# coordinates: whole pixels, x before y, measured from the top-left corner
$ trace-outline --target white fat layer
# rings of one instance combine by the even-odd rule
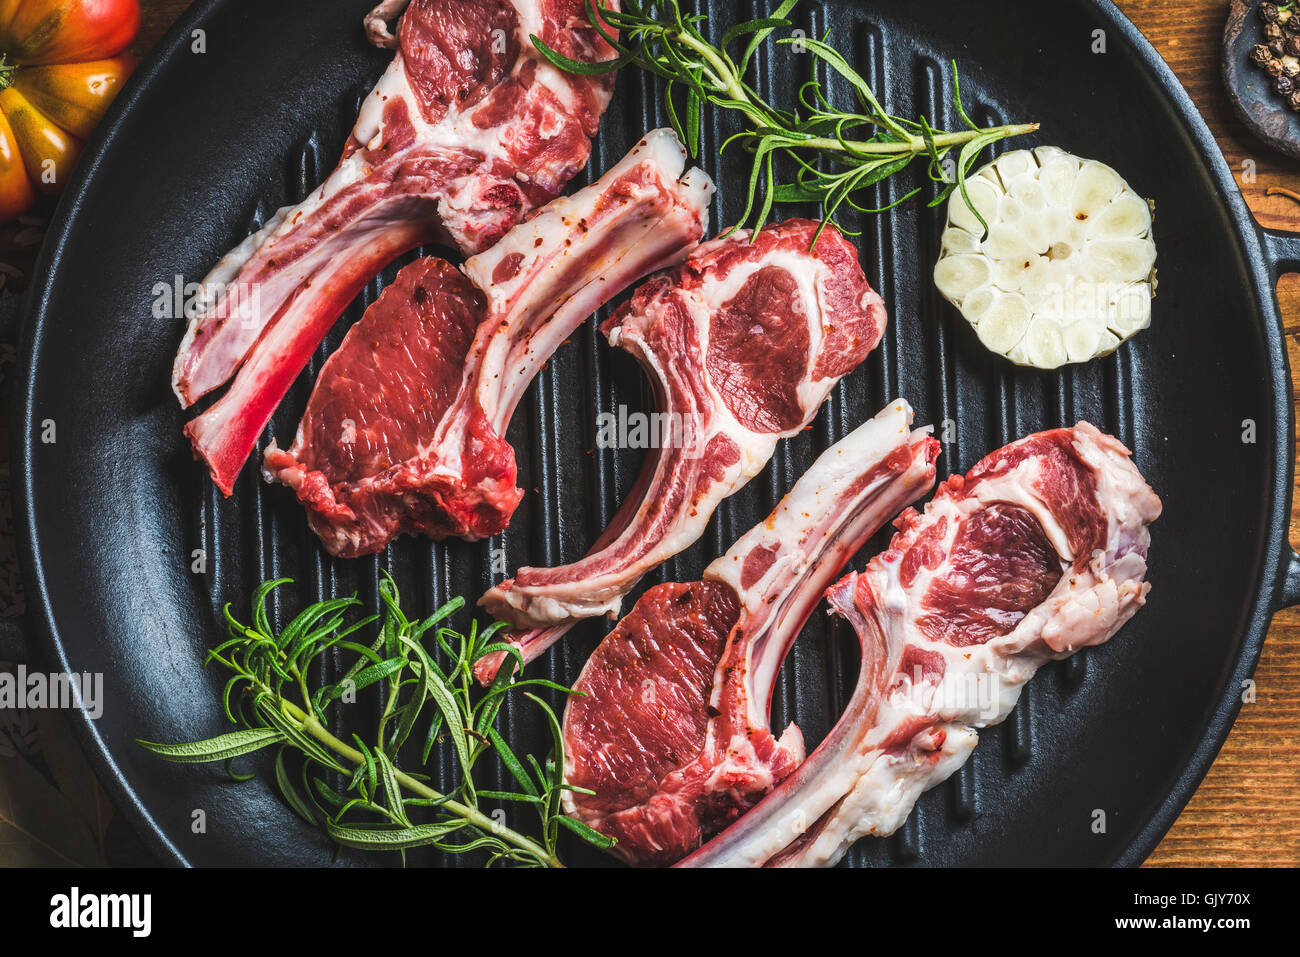
[[[707,210],[707,197],[694,177],[686,191],[680,191],[674,185],[681,179],[686,163],[686,151],[672,130],[661,128],[647,133],[630,152],[594,183],[569,196],[557,197],[530,219],[516,226],[490,249],[467,260],[462,270],[489,298],[489,311],[517,295],[525,284],[532,284],[539,276],[523,267],[511,279],[501,282],[493,280],[493,272],[504,259],[517,255],[533,260],[560,248],[598,205],[605,203],[610,185],[642,164],[649,164],[655,173],[643,188],[628,192],[626,206],[633,208],[669,187],[697,202],[703,198],[702,209]],[[568,268],[568,258],[562,253],[550,258],[545,269],[552,272]]]
[[[726,434],[740,451],[739,460],[726,468],[695,502],[686,519],[676,523],[637,564],[647,571],[697,540],[718,504],[764,469],[780,439],[799,431],[800,426],[783,433],[754,433],[726,414],[711,415],[707,432],[699,430],[695,416],[682,415],[682,446],[700,455],[717,435]],[[691,317],[701,356],[708,352],[710,319],[726,302],[730,301],[757,270],[773,265],[796,277],[797,291],[810,325],[810,360],[819,353],[819,337],[826,334],[817,318],[822,317],[821,289],[830,272],[818,261],[794,251],[777,250],[757,262],[736,264],[721,280],[705,282],[701,288],[674,291],[673,306],[681,308]],[[612,591],[595,600],[502,590],[499,598],[521,611],[526,603],[529,618],[538,623],[569,619],[579,607],[584,613],[616,615],[621,608],[622,592]],[[635,323],[626,323],[610,329],[609,343],[637,355],[648,375],[667,386],[673,377],[660,356],[644,341]],[[712,181],[694,168],[681,179],[682,185],[704,209],[713,190]],[[830,388],[826,379],[800,385],[801,406],[806,410],[818,407]],[[681,146],[671,131],[661,130],[648,135],[656,151],[666,149],[662,142],[669,136],[674,150]],[[706,388],[716,411],[728,408],[723,397],[706,377]],[[745,242],[748,237],[739,235],[714,242]],[[649,316],[663,306],[652,302]],[[492,257],[500,244],[483,256]],[[655,506],[648,499],[641,509]],[[592,590],[599,592],[598,583],[592,583]]]
[[[437,123],[428,123],[418,106],[419,99],[410,84],[400,48],[372,91],[364,100],[351,136],[355,144],[368,148],[382,145],[384,108],[389,101],[399,98],[408,104],[408,115],[419,142],[434,143],[450,152],[472,152],[484,155],[487,167],[498,159],[506,159],[515,135],[510,123],[480,128],[470,120],[479,103],[472,104],[467,114],[453,107]],[[334,196],[368,177],[372,169],[363,150],[358,149],[342,160],[325,181],[300,204],[280,209],[264,228],[227,253],[203,281],[212,299],[188,323],[173,370],[172,387],[183,406],[190,404],[181,382],[188,373],[186,360],[201,329],[207,326],[222,289],[230,286],[255,256],[273,255],[275,245],[292,235],[299,220],[309,217]],[[271,279],[260,284],[256,306],[258,314],[222,328],[222,336],[235,338],[216,353],[221,374],[228,377],[269,320],[299,288],[322,268],[322,257],[329,258],[328,244],[322,244],[320,255],[300,255],[292,266],[276,270]],[[474,206],[477,177],[471,176],[447,184],[437,200],[437,214],[454,240],[464,248],[470,241],[459,233],[453,213]],[[515,65],[516,72],[529,60],[536,62],[535,81],[555,95],[568,113],[574,110],[574,93],[569,78],[540,57],[520,56]],[[531,35],[541,33],[542,5],[521,0],[515,4],[519,20],[518,42],[524,51],[532,50]],[[214,385],[205,381],[196,385],[205,392]],[[384,222],[377,220],[374,227],[382,230]]]
[[[887,837],[902,826],[916,802],[924,792],[950,777],[970,756],[978,742],[978,732],[959,724],[941,724],[920,735],[912,748],[898,755],[875,752],[856,756],[850,763],[849,790],[836,809],[836,819],[852,819],[861,822],[863,836]],[[844,835],[832,827],[822,832],[798,855],[780,862],[784,867],[828,867],[836,864],[847,848],[843,846]]]
[[[755,612],[771,594],[771,582],[789,577],[801,578],[809,560],[819,551],[809,537],[823,530],[827,520],[845,507],[845,496],[854,482],[894,451],[912,442],[913,410],[906,401],[898,399],[819,456],[764,522],[744,534],[725,554],[708,566],[704,575],[730,584],[747,610]],[[768,572],[747,588],[742,586],[741,575],[746,558],[757,549],[774,548],[778,554]]]
[[[488,308],[470,353],[478,359],[466,365],[461,394],[473,394],[489,421],[503,434],[521,383],[526,383],[567,333],[568,327],[645,273],[683,259],[703,232],[712,183],[697,176],[682,178],[686,152],[672,130],[662,129],[649,132],[628,155],[596,182],[573,195],[555,199],[530,220],[515,227],[491,249],[468,260],[462,269],[487,296]],[[462,473],[460,451],[468,446],[452,432],[468,427],[464,416],[452,416],[420,454],[438,449],[434,473],[454,478]],[[649,168],[646,187],[618,192],[618,208],[595,211],[610,204],[610,186],[643,164]],[[565,288],[562,281],[575,256],[591,256],[595,255],[577,287]],[[512,278],[497,282],[494,278],[496,267],[510,256],[522,257]],[[549,319],[538,335],[529,325],[534,319]],[[543,307],[555,296],[557,308],[548,314]],[[584,230],[578,224],[589,219],[591,228]]]
[[[897,675],[891,691],[880,701],[873,725],[834,777],[820,782],[814,793],[799,795],[798,807],[815,811],[836,808],[813,838],[781,862],[789,866],[832,866],[859,837],[889,835],[905,821],[919,795],[947,778],[967,759],[977,740],[977,729],[1001,723],[1015,705],[1024,686],[1042,664],[1107,640],[1140,608],[1150,587],[1144,581],[1149,534],[1146,526],[1160,515],[1161,503],[1131,463],[1123,446],[1085,422],[1074,429],[1074,446],[1097,479],[1097,499],[1108,519],[1107,548],[1097,550],[1082,569],[1076,569],[1051,505],[1027,490],[1039,475],[1042,461],[1032,456],[1003,476],[981,481],[970,495],[942,493],[928,505],[922,520],[928,528],[945,516],[949,520],[943,550],[948,555],[963,519],[978,509],[998,502],[1019,505],[1039,517],[1064,569],[1055,589],[1008,634],[979,645],[958,648],[929,638],[916,627],[925,593],[947,565],[920,574],[906,588],[899,577],[900,555],[892,552],[876,557],[864,573],[878,607],[874,620],[899,652],[908,645],[944,656],[945,670],[939,682],[917,675]],[[903,729],[919,728],[905,748],[883,748]],[[745,853],[765,862],[778,852],[746,847]]]
[[[895,476],[887,474],[853,491],[855,485],[893,454],[923,437],[929,430],[912,431],[913,409],[900,398],[820,456],[763,523],[750,530],[705,570],[704,578],[725,581],[736,593],[749,621],[768,623],[774,610],[782,610],[786,599],[813,573],[815,563],[829,560],[827,550],[844,531],[844,525],[835,519],[853,514],[861,502],[877,494],[881,483],[895,481]],[[758,633],[752,624],[746,650],[747,685],[752,689],[773,688],[784,654],[756,654]],[[742,581],[746,558],[760,548],[776,553],[766,572],[746,587]],[[751,726],[762,726],[768,721],[766,695],[752,694],[749,701]]]

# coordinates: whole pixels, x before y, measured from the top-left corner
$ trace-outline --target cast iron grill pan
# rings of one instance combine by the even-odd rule
[[[701,541],[645,581],[696,580],[707,563],[765,515],[815,456],[898,395],[945,435],[939,476],[968,469],[987,452],[1032,431],[1088,419],[1125,442],[1166,506],[1153,532],[1150,603],[1111,643],[1042,670],[1004,725],[983,732],[975,755],[951,780],[927,794],[894,837],[858,843],[848,865],[1081,864],[1137,863],[1155,844],[1216,752],[1274,606],[1289,498],[1290,410],[1268,265],[1221,159],[1168,69],[1111,6],[1091,3],[804,2],[795,14],[810,37],[829,31],[892,111],[958,129],[949,94],[956,57],[967,107],[980,123],[1041,120],[1038,139],[1115,166],[1142,195],[1156,199],[1159,287],[1153,326],[1109,358],[1051,373],[1016,368],[988,354],[930,281],[943,214],[915,202],[882,216],[842,216],[891,318],[881,346],[838,387],[810,429],[780,446],[768,469],[720,508]],[[181,740],[221,733],[220,674],[199,670],[204,651],[222,638],[221,605],[242,611],[257,582],[286,575],[298,584],[276,593],[272,611],[281,624],[306,601],[356,591],[374,607],[381,571],[392,573],[413,611],[426,613],[456,594],[472,601],[502,575],[491,549],[504,548],[506,570],[577,560],[616,511],[645,453],[595,447],[598,413],[652,408],[651,389],[633,359],[603,342],[591,318],[540,374],[509,429],[526,497],[504,535],[478,544],[403,539],[371,559],[333,560],[319,547],[290,492],[263,484],[252,462],[227,501],[191,457],[168,381],[181,321],[152,316],[155,283],[201,279],[218,257],[284,204],[298,201],[332,169],[364,95],[389,59],[361,38],[367,0],[196,3],[119,102],[55,228],[26,333],[30,375],[21,429],[31,576],[44,620],[44,656],[73,670],[105,673],[105,716],[81,729],[92,755],[148,840],[165,858],[189,864],[329,864],[334,849],[278,800],[266,778],[234,785],[215,767],[179,768],[150,759],[131,740]],[[852,637],[821,608],[787,659],[772,706],[775,727],[796,719],[812,745],[828,731],[851,692],[857,666]],[[666,119],[649,78],[626,69],[579,187]],[[741,214],[747,165],[740,155],[717,156],[731,121],[710,110],[699,162],[722,185],[710,211],[714,230]],[[290,441],[319,367],[363,309],[412,255],[386,270],[346,313],[279,410],[267,435]],[[595,620],[575,629],[532,673],[570,683],[610,624]],[[786,103],[815,61],[782,51],[777,75],[766,52],[757,59],[759,89]],[[548,738],[523,698],[501,720],[506,738],[541,755]],[[767,3],[708,3],[720,26],[765,13]],[[876,187],[881,206],[916,182],[906,176]],[[434,778],[452,779],[454,758],[444,745],[433,760]],[[574,864],[609,861],[575,842],[564,849]],[[416,851],[410,863],[480,864]],[[365,696],[355,706],[368,729],[379,705]],[[193,29],[206,31],[207,54],[189,52]],[[1292,259],[1277,237],[1266,237],[1272,260]],[[838,103],[849,103],[846,85],[823,76]],[[39,424],[56,421],[57,442],[40,443]],[[881,534],[853,564],[858,568],[889,539]],[[193,810],[205,810],[207,833],[191,833]],[[1257,442],[1242,442],[1244,419],[1256,422]],[[1092,53],[1096,30],[1105,30],[1106,53]],[[202,573],[190,571],[198,549],[207,557]],[[337,678],[336,660],[318,678]]]

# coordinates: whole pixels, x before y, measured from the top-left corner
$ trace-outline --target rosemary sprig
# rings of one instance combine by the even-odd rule
[[[693,156],[698,155],[705,102],[739,115],[744,128],[728,138],[721,148],[737,142],[752,155],[745,210],[736,225],[762,229],[775,203],[808,202],[820,204],[824,221],[831,221],[843,204],[863,213],[883,212],[909,200],[922,191],[919,186],[883,207],[869,207],[862,192],[925,157],[929,179],[939,186],[927,205],[938,206],[957,188],[979,220],[966,192],[966,179],[982,151],[995,142],[1038,130],[1037,123],[982,128],[969,118],[963,106],[954,62],[953,106],[967,128],[952,132],[934,129],[924,115],[915,120],[889,114],[861,75],[824,39],[785,36],[775,42],[809,52],[847,82],[854,92],[858,108],[848,111],[832,106],[819,80],[806,81],[798,90],[798,111],[786,111],[767,102],[745,78],[755,53],[775,30],[789,28],[796,0],[783,0],[770,16],[730,26],[715,46],[702,33],[705,15],[683,13],[679,0],[621,0],[619,12],[586,0],[587,18],[619,55],[595,64],[564,57],[535,36],[531,39],[541,54],[559,68],[578,74],[598,75],[632,64],[665,79],[665,109],[673,126]],[[777,160],[784,158],[795,173],[784,180]],[[743,40],[745,45],[736,57],[729,50]]]
[[[202,741],[177,744],[137,742],[158,757],[178,763],[226,762],[228,772],[239,781],[254,776],[236,774],[229,764],[234,758],[275,746],[274,782],[290,807],[309,824],[323,827],[337,844],[360,849],[398,851],[430,845],[448,853],[483,852],[488,862],[557,867],[560,829],[565,827],[596,846],[608,847],[612,841],[561,813],[564,755],[560,723],[549,705],[529,689],[521,692],[540,709],[554,743],[547,760],[516,756],[495,726],[506,696],[527,688],[571,691],[541,678],[511,680],[514,669],[502,669],[486,692],[477,693],[472,670],[477,659],[503,651],[521,661],[516,648],[493,639],[505,623],[461,633],[444,624],[465,602],[457,597],[423,621],[411,622],[402,611],[396,583],[386,573],[378,589],[384,611],[348,623],[346,614],[361,603],[355,595],[307,605],[278,635],[271,627],[266,609],[267,596],[291,579],[264,582],[253,594],[250,625],[239,621],[225,608],[229,637],[206,657],[233,673],[222,692],[225,715],[241,729]],[[399,754],[415,732],[421,714],[430,719],[419,749],[421,768],[442,734],[451,741],[459,769],[459,783],[447,791],[436,790],[427,774],[399,767]],[[353,732],[347,742],[329,731],[329,712],[371,686],[377,688],[384,706],[377,727],[368,741]],[[527,805],[536,811],[540,831],[536,837],[510,829],[481,805],[484,800]],[[340,681],[311,690],[312,663],[331,648],[356,657]],[[475,784],[474,768],[485,753],[493,752],[518,788],[512,791],[485,790]],[[359,631],[378,622],[377,636],[367,645],[354,639]],[[347,781],[341,791],[329,783],[332,775]],[[297,753],[296,774],[287,758]]]

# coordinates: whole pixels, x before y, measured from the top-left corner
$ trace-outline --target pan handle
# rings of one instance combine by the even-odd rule
[[[1271,272],[1271,276],[1274,283],[1285,273],[1300,272],[1300,233],[1289,232],[1263,227],[1258,227],[1263,246],[1264,254]]]
[[[1286,562],[1277,591],[1275,606],[1279,609],[1300,605],[1300,556],[1288,547],[1284,553]]]
[[[27,631],[25,624],[21,618],[0,619],[0,661],[29,662]],[[17,343],[21,326],[24,296],[10,296],[0,300],[0,342]]]
[[[1300,272],[1300,234],[1259,227],[1259,231],[1272,281],[1275,285],[1281,275],[1291,272]],[[1288,546],[1283,552],[1283,564],[1276,592],[1276,608],[1283,608],[1300,605],[1300,556]]]

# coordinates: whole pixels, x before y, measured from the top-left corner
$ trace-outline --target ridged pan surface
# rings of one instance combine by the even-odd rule
[[[82,731],[119,799],[163,856],[193,864],[329,864],[333,848],[278,800],[266,778],[233,785],[217,767],[177,768],[148,758],[131,741],[192,739],[222,732],[219,674],[200,669],[204,651],[221,639],[220,608],[230,600],[240,609],[262,579],[288,575],[299,584],[276,594],[280,622],[304,601],[356,591],[373,606],[381,570],[392,572],[413,609],[422,613],[459,594],[472,601],[501,576],[490,549],[504,548],[506,569],[576,560],[613,516],[645,453],[596,447],[598,413],[648,408],[653,398],[641,370],[586,323],[538,377],[510,427],[526,497],[504,535],[478,544],[402,539],[377,558],[332,561],[317,544],[291,494],[246,467],[232,498],[224,500],[191,457],[168,381],[181,321],[154,317],[155,284],[200,280],[218,257],[283,204],[299,201],[332,168],[363,96],[389,59],[364,43],[359,22],[370,0],[198,3],[120,106],[63,226],[27,348],[32,362],[27,426],[54,420],[57,441],[29,440],[29,529],[55,656],[76,670],[104,673],[105,714]],[[1108,644],[1041,671],[1005,725],[984,732],[972,759],[949,781],[926,795],[895,837],[860,842],[848,864],[1104,864],[1139,860],[1190,786],[1184,776],[1227,692],[1269,563],[1267,526],[1277,503],[1280,414],[1265,309],[1232,212],[1166,78],[1112,11],[1091,2],[804,2],[794,15],[808,35],[829,37],[867,77],[891,112],[958,128],[949,93],[956,58],[969,111],[981,122],[1042,121],[1038,139],[1111,164],[1156,205],[1159,287],[1152,327],[1108,358],[1050,373],[1019,369],[989,354],[930,282],[943,214],[915,202],[882,216],[843,216],[891,319],[882,344],[835,392],[810,429],[782,445],[768,468],[718,510],[701,541],[645,581],[689,580],[764,515],[820,452],[898,395],[944,438],[939,475],[969,469],[982,455],[1023,434],[1086,419],[1123,440],[1166,505],[1153,534],[1150,604]],[[784,667],[774,701],[774,724],[797,720],[812,743],[823,737],[848,697],[857,669],[853,638],[822,611],[816,612]],[[617,160],[646,129],[666,124],[653,83],[631,68],[622,74],[581,185]],[[711,110],[699,161],[721,186],[711,212],[715,228],[741,214],[747,165],[739,152],[718,158],[729,120]],[[276,415],[266,437],[291,438],[321,363],[397,269],[390,267],[347,312]],[[609,625],[601,620],[579,627],[533,671],[570,683]],[[757,87],[783,103],[815,67],[810,55],[759,56]],[[547,737],[524,702],[505,712],[502,728],[519,749],[545,753]],[[715,3],[715,35],[736,18],[763,15],[767,3]],[[905,176],[877,188],[882,206],[916,182]],[[573,863],[603,863],[601,854],[568,845]],[[434,776],[453,774],[447,748],[434,757]],[[206,834],[191,833],[193,810],[206,811]],[[193,53],[193,29],[204,30],[206,53]],[[412,854],[412,863],[472,863]],[[1256,423],[1256,442],[1243,442],[1244,419]],[[849,103],[843,83],[829,82],[834,99]],[[856,567],[888,540],[878,535]]]

